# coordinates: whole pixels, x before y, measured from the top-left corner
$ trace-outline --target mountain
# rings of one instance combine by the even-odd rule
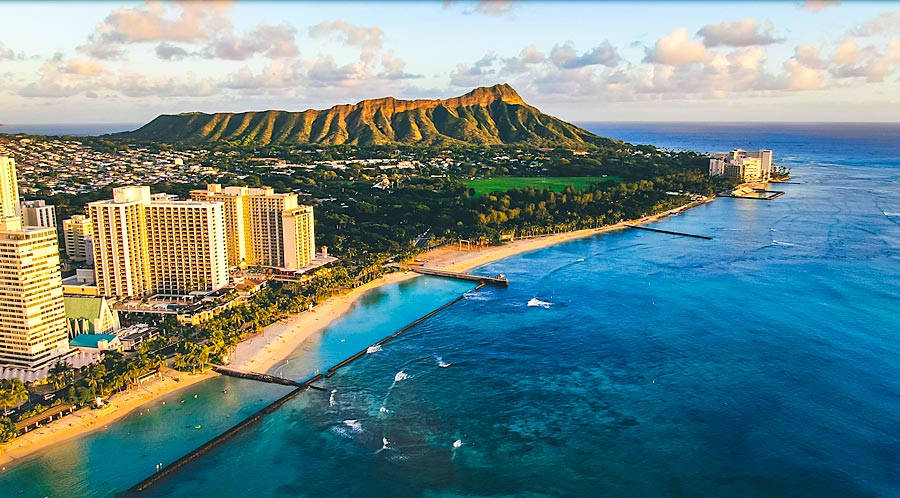
[[[469,144],[473,145],[524,144],[543,146],[589,147],[595,145],[610,145],[618,142],[601,137],[542,112],[524,102],[515,90],[506,83],[488,87],[479,87],[459,97],[440,100],[401,100],[390,97],[362,101],[352,105],[338,105],[326,110],[308,110],[300,112],[276,110],[253,112],[211,114],[196,112],[159,116],[137,130],[109,135],[112,137],[148,141],[198,143],[221,141],[247,141],[263,145],[288,143],[332,145],[345,144],[370,145],[387,144],[430,145]]]

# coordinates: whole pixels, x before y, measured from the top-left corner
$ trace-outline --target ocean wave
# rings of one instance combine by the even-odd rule
[[[383,350],[381,345],[375,345],[367,348],[366,353],[368,354],[372,354]]]
[[[343,421],[343,424],[349,428],[353,433],[359,433],[363,431],[361,423],[355,419],[348,419]]]

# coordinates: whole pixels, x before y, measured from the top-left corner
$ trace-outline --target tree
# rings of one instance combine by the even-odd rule
[[[18,432],[14,424],[10,418],[6,417],[0,417],[0,442],[6,442],[12,439],[17,436]]]
[[[65,362],[59,361],[50,368],[48,374],[48,380],[57,391],[72,382],[72,368],[67,364]]]
[[[19,406],[29,399],[29,394],[23,382],[17,378],[5,380],[0,381],[0,407],[2,407],[4,416],[8,415],[10,408]]]

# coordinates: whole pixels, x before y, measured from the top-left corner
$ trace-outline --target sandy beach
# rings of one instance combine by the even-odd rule
[[[6,443],[0,445],[0,471],[33,453],[57,443],[98,430],[103,430],[110,424],[156,398],[206,380],[217,375],[211,371],[197,374],[190,374],[169,369],[164,367],[159,377],[140,386],[111,396],[105,406],[99,409],[83,408],[59,420],[55,421]]]
[[[333,296],[310,312],[295,314],[268,326],[263,331],[244,341],[236,347],[230,366],[239,370],[266,372],[291,354],[309,337],[320,332],[348,311],[363,294],[380,286],[415,278],[420,275],[412,272],[395,272],[339,295]],[[112,396],[107,406],[100,410],[82,409],[64,418],[0,446],[0,465],[7,466],[52,444],[100,429],[153,399],[215,376],[214,372],[192,375],[164,368],[162,377],[139,387]],[[567,241],[626,228],[626,224],[648,223],[713,200],[709,198],[655,215],[593,229],[581,230],[512,241],[500,246],[490,246],[461,250],[452,245],[423,253],[417,259],[431,267],[457,271],[463,271],[519,254],[537,250]]]

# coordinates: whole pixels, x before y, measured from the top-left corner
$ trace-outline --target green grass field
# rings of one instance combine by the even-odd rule
[[[609,180],[621,183],[621,178],[610,176],[606,177],[503,177],[469,180],[465,181],[467,187],[474,189],[476,197],[496,191],[505,192],[512,189],[518,189],[530,186],[540,189],[547,189],[557,192],[563,191],[566,186],[572,185],[575,190],[585,190],[593,183]]]

